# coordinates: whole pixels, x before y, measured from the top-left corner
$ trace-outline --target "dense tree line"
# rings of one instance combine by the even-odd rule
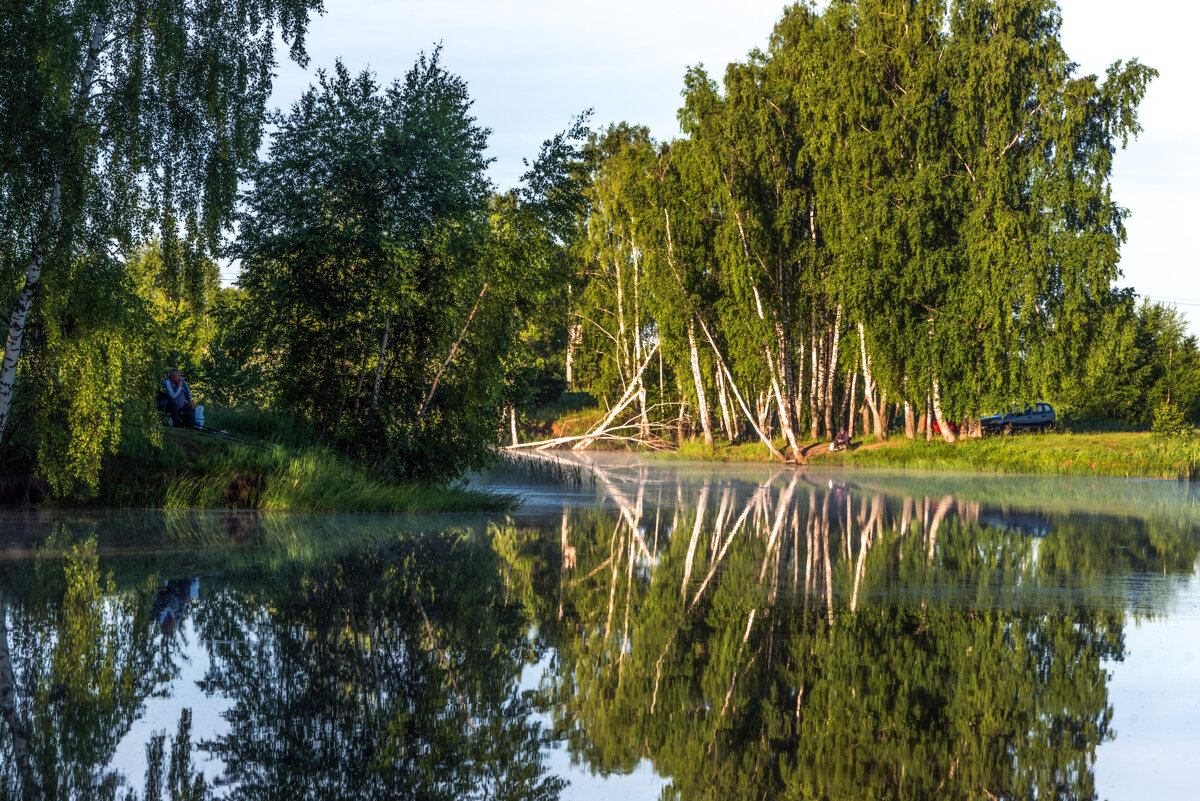
[[[660,144],[638,125],[614,124],[589,136],[582,118],[545,144],[518,188],[499,193],[486,177],[488,131],[473,117],[468,87],[432,51],[393,84],[334,65],[286,113],[266,114],[275,36],[281,33],[300,62],[308,16],[320,3],[299,1],[229,7],[105,2],[11,9],[1,30],[9,91],[1,99],[0,298],[11,311],[0,380],[0,447],[5,465],[31,464],[57,495],[92,496],[102,467],[135,428],[154,439],[153,388],[167,366],[182,365],[210,403],[264,407],[301,422],[337,448],[399,478],[443,479],[483,463],[517,418],[572,385],[606,399],[614,420],[626,408],[642,440],[667,434],[761,440],[780,457],[843,427],[885,435],[902,421],[909,437],[957,422],[976,435],[981,414],[1041,397],[1083,413],[1145,427],[1163,407],[1200,418],[1200,354],[1178,315],[1114,289],[1125,212],[1111,196],[1112,155],[1139,130],[1137,107],[1154,72],[1136,61],[1114,64],[1103,77],[1079,75],[1061,45],[1059,11],[1051,0],[835,0],[822,11],[803,4],[786,9],[766,47],[729,66],[720,83],[698,66],[685,76],[680,138]],[[216,286],[215,257],[241,264],[238,289]],[[273,133],[260,155],[261,133],[269,118]]]
[[[578,249],[583,274],[572,297],[572,376],[598,395],[628,400],[641,430],[677,425],[705,438],[757,436],[771,449],[777,436],[798,459],[801,441],[859,425],[881,437],[902,419],[909,438],[934,428],[953,441],[949,420],[960,422],[965,434],[980,435],[980,415],[1038,398],[1058,400],[1081,412],[1145,424],[1157,406],[1169,400],[1196,414],[1196,343],[1185,336],[1180,318],[1160,306],[1133,307],[1130,294],[1113,291],[1126,212],[1111,197],[1112,155],[1139,130],[1137,107],[1155,71],[1135,61],[1115,63],[1103,77],[1080,76],[1060,44],[1060,14],[1054,2],[863,0],[831,3],[822,13],[802,4],[786,10],[765,49],[729,66],[720,85],[698,66],[687,73],[679,115],[684,138],[659,144],[638,126],[612,125],[590,140],[587,227]],[[1176,377],[1169,397],[1166,374]]]

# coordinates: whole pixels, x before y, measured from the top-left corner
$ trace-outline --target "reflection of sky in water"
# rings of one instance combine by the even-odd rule
[[[1197,799],[1197,774],[1200,755],[1200,572],[1196,573],[1167,615],[1138,621],[1129,618],[1125,631],[1126,653],[1124,661],[1110,666],[1109,701],[1114,710],[1112,725],[1116,738],[1099,746],[1095,771],[1098,796],[1109,801],[1142,801],[1146,799]]]

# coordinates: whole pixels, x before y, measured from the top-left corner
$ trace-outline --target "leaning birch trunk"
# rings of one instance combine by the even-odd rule
[[[699,416],[705,445],[709,447],[713,446],[713,440],[711,420],[704,384],[699,361],[698,350],[694,335],[694,322],[689,319],[688,332],[690,363],[697,395]]]
[[[637,247],[631,242],[633,255],[633,284],[634,296],[633,303],[634,309],[633,330],[635,362],[641,362],[643,346],[641,335],[639,275],[640,270]],[[647,405],[647,393],[644,381],[640,376],[637,380],[639,385],[638,395],[639,417],[639,436],[644,440],[649,438],[650,428]]]
[[[785,457],[775,447],[770,439],[756,423],[754,417],[737,386],[711,334],[702,319],[697,317],[705,337],[713,351],[719,367],[723,370],[729,383],[729,387],[742,409],[746,417],[754,428],[760,439],[774,456],[785,462]]]
[[[868,356],[865,340],[865,331],[862,321],[858,324],[862,357],[862,367],[864,379],[864,396],[872,414],[876,438],[884,439],[884,432],[881,420],[881,416],[874,396],[876,388],[870,372],[870,360]]]
[[[776,401],[781,430],[796,462],[803,462],[803,456],[795,436],[789,407],[781,390],[781,382],[786,385],[786,380],[783,375],[783,364],[784,354],[783,345],[784,339],[782,327],[776,322],[776,337],[780,347],[780,361],[777,366],[772,353],[770,343],[765,344],[764,348],[771,380],[771,389]],[[754,294],[757,313],[760,320],[766,322],[763,308],[757,287],[754,287]],[[765,429],[765,418],[762,425]]]
[[[641,383],[641,377],[659,347],[656,343],[647,355],[622,397],[612,408],[602,421],[598,424],[581,440],[573,446],[573,450],[582,450],[587,448],[598,438],[603,435],[605,431],[620,412],[630,404],[636,396]]]
[[[948,427],[941,408],[939,383],[935,372],[932,377],[932,401],[933,411],[942,435],[944,439],[947,443],[954,443],[956,439],[954,435]]]
[[[915,440],[916,434],[913,409],[911,403],[907,399],[904,403],[905,437],[910,440]]]
[[[736,419],[736,415],[731,415],[727,406],[728,402],[725,387],[724,376],[719,366],[715,372],[717,381],[718,391],[718,401],[720,408],[723,428],[729,443],[732,444],[735,442],[735,434],[732,420]]]

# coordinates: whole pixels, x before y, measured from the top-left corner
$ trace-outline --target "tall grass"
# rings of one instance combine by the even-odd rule
[[[1195,442],[1163,440],[1142,432],[1112,432],[1108,433],[992,436],[977,440],[964,440],[952,445],[942,442],[908,441],[900,437],[884,443],[867,443],[852,451],[829,455],[820,462],[864,466],[938,470],[954,470],[1024,474],[1081,475],[1120,477],[1200,479],[1200,447]]]
[[[316,443],[312,432],[283,419],[262,412],[228,411],[210,416],[210,426],[276,444],[263,448],[188,429],[165,429],[161,447],[142,435],[131,433],[119,454],[106,464],[98,502],[113,507],[198,508],[224,508],[308,511],[404,512],[420,513],[501,510],[511,507],[515,500],[507,495],[458,487],[394,483]]]
[[[1200,480],[1200,439],[1158,437],[1146,432],[1111,432],[1024,434],[960,440],[954,444],[925,440],[909,441],[899,432],[883,443],[870,436],[857,440],[851,450],[830,454],[827,443],[820,443],[808,450],[808,463],[815,467],[840,465],[882,468],[1020,474],[1069,475]],[[665,458],[734,462],[771,462],[773,458],[760,442],[746,442],[730,445],[719,443],[709,448],[696,439],[682,443],[677,451]],[[787,452],[783,441],[775,441],[780,452]]]

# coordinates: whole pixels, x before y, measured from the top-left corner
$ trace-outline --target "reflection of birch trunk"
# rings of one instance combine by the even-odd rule
[[[725,696],[720,715],[723,718],[727,712],[736,683],[741,655],[744,648],[749,639],[757,609],[752,609],[749,614],[747,626],[741,643],[734,661],[735,668],[731,678],[729,687]]]
[[[564,507],[561,522],[561,563],[563,571],[575,569],[576,561],[576,548],[569,545],[569,519],[567,507]]]
[[[726,515],[729,510],[729,505],[731,494],[731,490],[727,488],[722,491],[720,503],[716,517],[712,536],[709,549],[709,557],[710,563],[715,557],[723,538],[724,525],[726,522]]]
[[[806,614],[809,607],[809,597],[811,593],[812,583],[813,566],[815,555],[813,539],[816,521],[816,499],[815,488],[810,488],[809,497],[809,512],[806,526],[805,547],[806,560],[805,565],[804,600],[804,610]]]
[[[701,597],[724,557],[727,550],[756,506],[758,498],[757,491],[748,501],[737,521],[715,558],[711,561],[709,571],[699,586],[688,608],[689,613],[693,610]]]
[[[823,532],[822,543],[824,563],[823,567],[825,576],[826,592],[827,615],[829,625],[833,624],[834,620],[833,605],[833,590],[829,538],[831,528],[829,522],[829,502],[832,493],[826,493],[822,511],[822,526]]]
[[[471,730],[472,734],[477,733],[475,728],[466,699],[457,684],[449,658],[439,645],[429,619],[418,596],[413,596],[422,617],[432,646],[440,656],[449,679],[467,718],[468,725]]]
[[[2,594],[0,594],[0,713],[12,737],[13,757],[28,797],[38,797],[28,754],[28,737],[27,730],[16,709],[16,684],[11,655],[7,622],[7,608]]]
[[[705,514],[710,487],[706,484],[701,490],[697,506],[695,521],[685,560],[684,572],[681,584],[681,597],[686,599],[686,591],[692,570],[694,557]]]
[[[777,540],[791,503],[791,499],[799,478],[794,476],[791,482],[781,495],[777,506],[774,524],[767,544],[766,553],[760,572],[758,580],[761,585],[765,575],[768,561],[776,544]]]
[[[610,552],[612,559],[610,582],[610,595],[605,626],[604,640],[607,644],[611,631],[611,626],[615,603],[617,583],[617,578],[620,566],[620,556],[624,550],[624,537],[622,536],[613,549],[610,545]],[[622,530],[623,519],[618,519],[617,527],[614,533],[615,540],[616,534]]]
[[[866,553],[870,545],[876,526],[881,525],[883,502],[882,494],[878,493],[873,498],[871,516],[866,523],[860,530],[860,547],[855,572],[855,577],[851,602],[851,613],[856,611],[858,595],[864,571]]]
[[[632,591],[632,577],[634,557],[634,541],[631,537],[627,557],[627,579],[623,631],[619,645],[618,666],[618,687],[621,682],[623,661],[627,648],[629,634],[630,612],[630,606]]]
[[[943,497],[936,507],[929,531],[929,539],[927,559],[931,564],[934,553],[939,526],[949,510],[953,502],[953,497],[949,495]]]

